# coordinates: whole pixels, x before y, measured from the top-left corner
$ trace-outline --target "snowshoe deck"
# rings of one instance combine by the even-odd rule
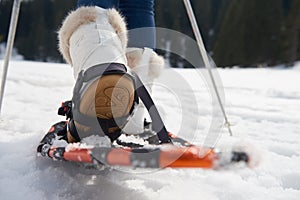
[[[242,162],[247,164],[250,160],[249,156],[246,152],[240,151],[225,152],[221,153],[209,148],[203,148],[196,146],[181,138],[179,138],[169,132],[169,136],[172,140],[172,144],[152,144],[146,139],[151,138],[152,140],[155,135],[145,134],[149,137],[143,140],[148,144],[146,145],[130,142],[125,143],[120,140],[118,145],[117,140],[112,147],[102,147],[90,146],[79,143],[68,144],[67,146],[61,147],[54,145],[56,139],[57,140],[63,139],[62,135],[50,131],[41,142],[38,148],[38,152],[43,156],[60,161],[68,161],[86,163],[90,163],[96,165],[103,165],[108,167],[115,166],[124,166],[134,168],[197,168],[216,169],[229,166],[233,164]],[[62,126],[61,123],[58,125]]]

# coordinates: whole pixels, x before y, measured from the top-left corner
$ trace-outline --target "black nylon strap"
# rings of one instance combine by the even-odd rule
[[[74,120],[73,119],[68,123],[68,127],[70,132],[72,136],[77,142],[81,140],[76,127],[75,126]],[[117,130],[117,131],[110,133],[104,134],[110,138],[111,142],[115,141],[121,134],[121,130]],[[81,136],[88,137],[94,135],[95,135],[95,133],[93,127],[92,127],[90,131],[85,131],[81,133]],[[101,128],[104,129],[106,129],[102,127],[105,125],[101,125],[100,123]],[[107,130],[109,129],[107,128],[106,128]]]
[[[77,142],[81,140],[80,139],[79,135],[75,126],[74,120],[72,120],[74,119],[70,120],[68,124],[68,128],[70,132],[70,133],[72,136]]]
[[[116,72],[119,74],[125,74],[127,73],[127,69],[126,68],[123,64],[115,63],[111,63],[109,64],[103,64],[94,66],[86,70],[83,75],[83,82],[87,82],[95,78],[106,75],[112,74],[116,74]]]
[[[79,123],[91,127],[99,127],[99,123],[103,134],[116,139],[121,135],[120,130],[115,133],[108,133],[108,129],[112,127],[116,127],[120,124],[125,123],[129,116],[125,116],[120,118],[110,119],[103,119],[94,117],[90,117],[82,114],[79,110],[80,95],[80,91],[82,87],[84,82],[87,82],[95,78],[102,76],[113,74],[122,74],[127,75],[134,80],[135,86],[135,102],[138,102],[138,97],[142,100],[148,111],[152,120],[152,125],[153,129],[156,133],[161,143],[171,143],[171,140],[168,135],[168,132],[154,103],[149,93],[140,79],[135,73],[133,77],[128,74],[125,66],[121,64],[115,63],[110,64],[103,64],[92,67],[87,70],[83,73],[83,71],[79,74],[74,88],[73,95],[73,111],[74,119]],[[131,111],[134,109],[132,107]],[[111,135],[116,134],[113,136]]]
[[[137,75],[135,75],[136,81],[136,91],[138,95],[146,107],[149,113],[152,120],[152,126],[154,131],[156,132],[159,139],[162,143],[171,143],[171,140],[168,135],[168,132],[155,105],[149,93],[140,79]]]
[[[129,114],[122,117],[110,119],[106,119],[102,118],[93,117],[85,115],[80,112],[74,112],[73,115],[75,120],[81,124],[82,125],[92,127],[96,127],[96,125],[100,123],[100,124],[102,128],[102,124],[105,128],[105,126],[111,127],[115,127],[119,125],[124,124],[128,119],[130,115]]]

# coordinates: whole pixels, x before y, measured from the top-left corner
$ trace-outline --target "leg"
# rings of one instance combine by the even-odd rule
[[[154,12],[154,0],[121,0],[119,6],[120,11],[126,19],[127,23],[128,32],[129,40],[127,52],[126,56],[127,56],[128,65],[141,79],[146,86],[149,92],[151,93],[153,83],[154,79],[158,77],[164,65],[164,61],[162,57],[158,56],[152,49],[156,48],[155,47],[156,37],[155,27]],[[130,134],[138,134],[144,131],[144,117],[145,109],[144,105],[140,103],[131,119],[123,130]]]
[[[77,7],[84,6],[96,6],[101,7],[106,9],[109,8],[119,8],[121,12],[124,16],[126,20],[128,27],[126,27],[130,30],[142,28],[145,28],[145,30],[140,29],[140,30],[129,31],[129,42],[128,47],[137,47],[142,48],[146,47],[151,48],[155,48],[155,35],[154,4],[154,0],[120,0],[78,0]]]
[[[154,8],[154,0],[121,0],[119,6],[120,11],[125,18],[127,23],[127,27],[129,31],[129,42],[128,47],[135,47],[142,48],[146,47],[151,48],[155,48],[155,31]],[[144,28],[146,29],[139,29]]]
[[[119,4],[119,0],[78,0],[77,4],[77,8],[81,6],[96,6],[101,7],[106,9],[111,8],[118,8]]]

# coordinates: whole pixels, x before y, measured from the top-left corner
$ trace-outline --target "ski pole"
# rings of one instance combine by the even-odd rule
[[[14,2],[11,17],[10,25],[7,43],[5,58],[3,66],[2,80],[1,84],[0,101],[0,113],[1,115],[1,111],[4,93],[6,80],[7,76],[8,67],[9,61],[12,51],[16,30],[18,18],[19,14],[20,6],[22,0],[14,0]]]
[[[195,36],[197,41],[198,47],[200,51],[205,66],[208,71],[212,84],[214,90],[217,98],[217,100],[221,109],[223,116],[225,120],[225,125],[227,126],[230,136],[234,135],[233,134],[232,132],[230,123],[226,114],[225,109],[222,103],[220,95],[218,89],[216,85],[216,82],[213,75],[212,70],[211,64],[208,57],[207,52],[204,45],[200,31],[195,17],[192,6],[191,5],[190,0],[183,0],[185,5],[186,10]]]

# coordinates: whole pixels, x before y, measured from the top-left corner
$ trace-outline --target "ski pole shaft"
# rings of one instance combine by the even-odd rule
[[[5,87],[7,75],[9,61],[12,51],[16,30],[18,18],[19,14],[20,6],[22,0],[14,0],[14,2],[11,17],[10,25],[7,43],[6,51],[3,68],[2,79],[1,85],[0,100],[0,113],[1,115],[1,111],[4,94]]]
[[[217,98],[218,103],[221,109],[221,111],[225,120],[225,125],[226,125],[231,136],[233,135],[232,132],[229,121],[224,108],[214,77],[212,71],[211,62],[210,64],[208,56],[204,45],[200,31],[196,20],[190,0],[183,0],[184,2],[187,13],[192,26],[193,31],[197,41],[198,47],[199,49],[206,68],[207,68],[212,84],[214,90]]]

